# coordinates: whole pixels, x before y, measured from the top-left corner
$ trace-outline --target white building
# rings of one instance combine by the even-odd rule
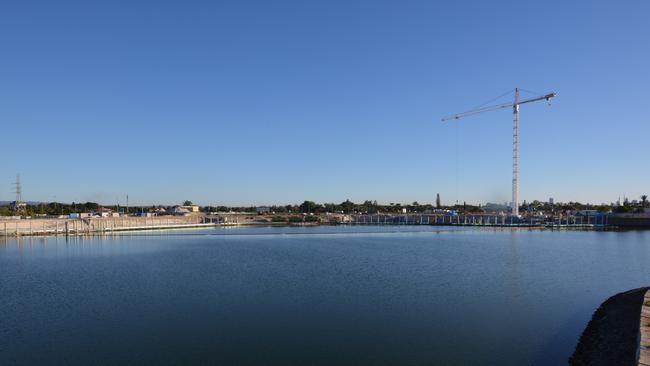
[[[172,210],[172,213],[175,215],[180,215],[185,216],[190,214],[191,212],[190,210],[182,206],[174,206]]]

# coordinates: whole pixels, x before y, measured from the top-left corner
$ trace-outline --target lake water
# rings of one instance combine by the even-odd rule
[[[327,365],[564,365],[593,312],[609,295],[650,284],[650,231],[608,232],[398,227],[240,228],[157,232],[90,238],[73,237],[25,238],[18,240],[0,240],[0,365],[61,364],[73,365],[114,364]]]

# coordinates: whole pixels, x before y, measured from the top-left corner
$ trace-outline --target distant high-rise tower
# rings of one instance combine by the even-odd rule
[[[437,193],[436,200],[436,208],[441,208],[441,204],[440,195],[441,194]]]

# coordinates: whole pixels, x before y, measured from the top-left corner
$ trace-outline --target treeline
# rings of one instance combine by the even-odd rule
[[[355,203],[349,200],[339,203],[318,203],[307,200],[298,205],[278,205],[268,206],[268,211],[279,214],[300,213],[312,214],[335,213],[343,213],[347,214],[356,213],[367,213],[371,214],[380,213],[402,213],[405,208],[407,212],[429,212],[438,209],[446,209],[463,210],[469,212],[481,212],[480,206],[468,205],[469,204],[450,206],[435,206],[431,204],[421,204],[417,202],[413,202],[410,204],[392,203],[386,204],[380,204],[376,201],[367,200],[361,203]],[[239,207],[217,206],[207,206],[204,211],[211,212],[255,212],[257,207],[253,206]]]
[[[620,205],[602,205],[584,204],[579,202],[557,203],[552,204],[548,202],[541,202],[536,200],[529,203],[525,201],[520,207],[521,212],[527,211],[560,212],[588,210],[596,210],[602,213],[607,213],[611,212],[620,213],[642,213],[648,206],[647,195],[642,195],[639,201],[632,202],[627,199]]]
[[[115,205],[101,205],[95,202],[75,203],[68,203],[49,202],[51,203],[28,204],[21,207],[17,211],[13,204],[0,206],[0,216],[12,216],[16,215],[27,216],[37,216],[41,215],[50,216],[68,215],[72,213],[84,213],[93,212],[97,210],[101,207],[110,209],[116,212],[126,212],[126,207]],[[159,207],[169,208],[166,206],[137,206],[128,208],[129,213],[151,212]]]
[[[0,206],[0,216],[10,216],[19,214],[26,216],[46,215],[50,216],[63,215],[67,215],[71,213],[86,212],[90,212],[96,210],[100,207],[99,204],[92,202],[78,203],[64,204],[66,203],[49,202],[51,203],[29,204],[22,207],[18,210],[12,205]]]
[[[452,210],[469,213],[479,213],[495,209],[491,205],[483,206],[479,205],[461,204],[446,206],[439,203],[434,204],[421,204],[416,201],[409,204],[394,203],[380,204],[376,201],[367,200],[361,203],[356,203],[349,200],[339,203],[318,203],[307,200],[300,204],[278,205],[268,206],[269,213],[284,214],[299,213],[312,214],[335,213],[366,213],[370,214],[383,213],[401,213],[405,210],[410,213],[417,213],[432,212],[436,210]],[[611,212],[625,213],[642,212],[648,205],[647,196],[643,195],[639,202],[631,202],[627,199],[620,205],[600,205],[584,204],[579,202],[557,203],[553,204],[536,200],[529,203],[525,201],[520,205],[520,212],[531,212],[542,211],[546,213],[588,210],[597,210],[604,213]],[[67,203],[49,202],[51,203],[29,204],[22,207],[17,212],[13,205],[0,206],[0,216],[10,216],[19,214],[23,216],[32,216],[45,215],[50,216],[67,215],[71,213],[92,212],[101,207],[107,208],[117,212],[127,212],[127,207],[115,205],[101,206],[97,203],[91,202],[65,204]],[[257,212],[258,206],[203,206],[200,211],[207,212]],[[132,206],[128,208],[128,213],[154,212],[156,209],[163,208],[170,212],[173,206]],[[501,205],[498,210],[507,210],[507,208]],[[184,205],[191,205],[192,201],[185,201]]]

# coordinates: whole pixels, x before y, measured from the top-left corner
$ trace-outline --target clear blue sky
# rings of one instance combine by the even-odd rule
[[[19,172],[23,178],[24,200],[123,202],[127,192],[133,204],[172,203],[187,199],[203,204],[270,204],[375,199],[381,202],[433,202],[438,191],[444,202],[502,202],[510,200],[511,160],[511,111],[492,112],[446,125],[439,118],[468,109],[515,87],[560,94],[551,107],[539,102],[521,108],[521,198],[611,202],[624,193],[632,199],[650,191],[650,38],[650,1],[366,1],[60,1],[4,1],[0,7],[0,112],[1,134],[0,200],[13,200],[12,183]]]

